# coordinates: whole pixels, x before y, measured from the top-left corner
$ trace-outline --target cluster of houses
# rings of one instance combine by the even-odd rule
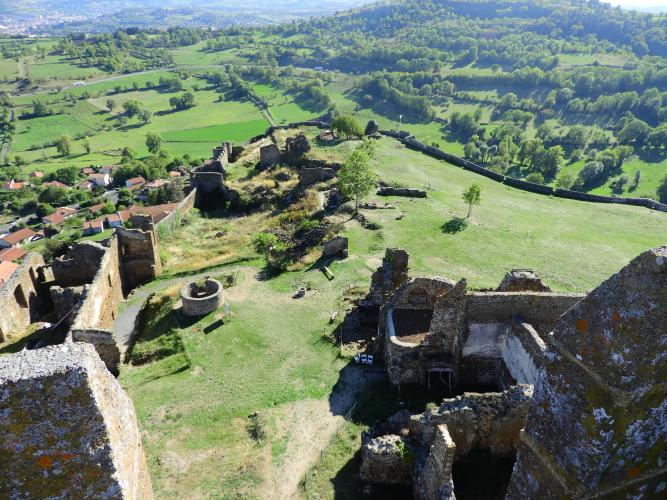
[[[101,233],[106,229],[111,229],[121,226],[125,226],[133,214],[148,215],[156,223],[168,216],[176,207],[176,203],[148,206],[133,205],[126,209],[104,214],[106,204],[102,203],[81,209],[64,206],[56,208],[54,212],[41,218],[42,225],[51,229],[63,225],[67,219],[76,216],[87,218],[96,217],[83,223],[83,235],[92,235]],[[18,267],[20,261],[27,253],[22,246],[45,237],[45,231],[28,228],[22,228],[6,234],[0,233],[0,287]],[[87,177],[76,186],[70,186],[58,181],[36,183],[44,187],[52,186],[66,189],[75,188],[90,191],[96,187],[109,188],[112,182],[113,173],[120,165],[109,165],[95,168],[87,166],[80,171]],[[149,181],[142,177],[129,178],[125,183],[126,188],[134,193],[136,199],[144,201],[148,200],[148,192],[166,185],[175,178],[181,177],[181,171],[174,171],[169,173],[170,179],[161,179]],[[5,190],[16,190],[34,185],[29,181],[17,181],[12,179],[3,183],[0,187]],[[44,176],[42,172],[34,171],[29,174],[29,179],[41,180]]]
[[[149,215],[155,224],[159,222],[170,214],[175,208],[178,203],[169,203],[160,205],[148,206],[143,206],[133,205],[126,209],[118,211],[112,214],[103,215],[91,220],[84,222],[83,227],[84,235],[92,235],[102,233],[106,228],[110,229],[126,225],[132,214],[138,214]],[[98,213],[102,209],[104,205],[95,205],[87,208],[92,213]]]

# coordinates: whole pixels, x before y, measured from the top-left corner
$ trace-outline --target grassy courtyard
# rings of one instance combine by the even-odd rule
[[[428,190],[428,199],[367,197],[369,201],[388,202],[397,209],[363,211],[364,215],[382,226],[377,230],[364,229],[355,221],[345,222],[343,233],[350,238],[350,258],[329,265],[336,278],[329,282],[317,266],[305,265],[301,270],[270,277],[249,242],[276,214],[261,213],[231,218],[216,213],[191,215],[189,223],[161,241],[165,277],[145,286],[148,291],[171,294],[173,303],[159,314],[173,315],[174,291],[191,276],[236,274],[236,284],[226,289],[227,307],[196,321],[169,316],[162,325],[182,340],[183,352],[143,365],[123,365],[120,380],[136,404],[155,492],[158,497],[267,497],[284,494],[326,499],[335,494],[355,497],[357,484],[351,480],[360,433],[373,418],[355,409],[350,423],[334,411],[331,399],[335,386],[352,394],[363,387],[363,381],[343,382],[349,360],[341,357],[330,339],[334,327],[328,320],[334,309],[344,313],[343,298],[348,288],[367,288],[372,271],[378,266],[386,246],[401,246],[411,253],[411,273],[468,279],[471,287],[495,287],[510,267],[532,267],[554,290],[584,291],[592,288],[643,250],[666,242],[667,215],[638,208],[584,203],[540,196],[512,189],[407,149],[393,140],[381,139],[372,164],[382,179]],[[475,207],[467,228],[454,233],[442,230],[448,220],[467,213],[460,194],[472,181],[482,185],[482,205]],[[337,158],[352,145],[345,143],[333,147],[313,149],[314,156]],[[304,299],[292,298],[297,287],[310,287]],[[359,407],[377,409],[367,392]]]

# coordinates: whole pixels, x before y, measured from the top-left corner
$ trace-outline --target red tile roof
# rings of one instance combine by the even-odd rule
[[[67,189],[70,187],[65,184],[61,182],[57,181],[49,181],[51,182],[46,182],[42,184],[42,186],[49,187],[58,187],[66,189]]]
[[[0,251],[0,261],[12,261],[20,259],[28,253],[24,250],[17,247],[12,247],[10,248],[4,249]]]
[[[101,212],[101,211],[105,206],[104,202],[99,204],[94,205],[87,207],[87,209],[88,211],[93,214]]]
[[[88,175],[86,174],[91,174],[95,173],[95,170],[93,168],[89,167],[86,167],[82,169],[82,173]]]
[[[172,177],[180,177],[182,175],[180,171],[172,171],[168,174]]]
[[[139,184],[142,184],[146,182],[146,179],[141,176],[133,178],[127,180],[126,182],[126,186],[128,183],[131,187],[132,186]]]
[[[25,240],[33,237],[37,235],[37,233],[28,228],[23,228],[8,235],[0,239],[12,246]]]
[[[18,269],[19,265],[14,263],[10,261],[0,261],[0,285],[5,283],[12,275],[16,269]]]
[[[41,178],[44,176],[43,172],[38,171],[34,171],[30,173],[29,176],[35,178]]]
[[[83,227],[84,230],[95,228],[100,228],[104,229],[104,223],[103,219],[95,219],[97,220],[93,220],[84,222]]]

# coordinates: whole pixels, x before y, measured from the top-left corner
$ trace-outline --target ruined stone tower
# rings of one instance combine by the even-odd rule
[[[518,456],[507,495],[508,499],[543,498],[665,498],[667,490],[667,246],[643,253],[603,283],[561,317],[547,337],[546,365],[536,386],[534,398],[521,439]]]
[[[153,494],[133,404],[114,377],[110,374],[92,345],[83,343],[67,343],[36,350],[25,350],[19,353],[0,357],[0,498],[80,498],[153,499]]]

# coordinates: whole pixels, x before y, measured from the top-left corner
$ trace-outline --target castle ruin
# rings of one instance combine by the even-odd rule
[[[395,483],[411,485],[416,499],[455,498],[456,486],[451,470],[481,467],[474,459],[480,452],[490,455],[500,477],[492,495],[510,498],[657,498],[667,490],[666,407],[667,309],[667,246],[640,255],[588,295],[553,293],[529,270],[512,270],[497,291],[468,291],[465,280],[455,282],[440,278],[409,278],[407,253],[398,249],[388,249],[382,266],[373,276],[370,294],[359,304],[362,322],[375,323],[389,381],[406,392],[413,385],[441,384],[454,396],[415,416],[403,412],[366,433],[363,438],[361,475],[366,482],[378,484]],[[413,462],[404,460],[408,449]]]

